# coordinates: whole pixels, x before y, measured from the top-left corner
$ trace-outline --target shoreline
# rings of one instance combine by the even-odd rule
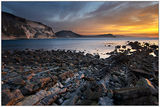
[[[138,42],[128,42],[128,44],[136,51],[132,52],[124,46],[116,46],[115,50],[110,53],[110,57],[103,59],[98,55],[86,54],[85,56],[83,52],[56,50],[47,51],[43,50],[29,50],[15,51],[11,52],[2,50],[2,105],[127,105],[158,105],[158,66],[158,51],[159,47],[156,45],[151,45],[147,43],[141,44]],[[155,53],[155,57],[149,54],[153,51]]]
[[[118,38],[123,38],[121,39],[125,38],[123,39],[130,38],[134,38],[132,39],[139,38],[137,39],[141,38],[144,39],[142,38],[149,39],[158,39],[159,41],[159,37],[134,37],[130,36],[132,37],[127,36],[125,37],[126,36],[122,37],[90,37],[86,36],[88,37],[77,37],[73,38],[69,37],[68,38],[64,37],[60,37],[50,38],[35,38],[27,39],[29,38],[24,38],[20,39],[22,38],[18,39],[2,39],[2,41],[3,41],[7,40],[5,41],[10,40],[48,40],[61,39],[81,39],[85,38],[83,39],[90,38],[101,38],[99,39],[103,38],[107,38],[105,39],[110,38],[115,38],[113,39]]]

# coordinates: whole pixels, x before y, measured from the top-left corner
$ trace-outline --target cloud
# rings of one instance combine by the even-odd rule
[[[2,10],[4,10],[12,13],[18,16],[26,18],[31,20],[38,21],[39,21],[52,27],[54,31],[66,30],[70,30],[83,34],[101,34],[106,33],[121,34],[130,35],[134,34],[135,35],[154,34],[158,34],[158,2],[154,1],[111,1],[101,2],[97,1],[91,2],[85,2],[80,1],[76,2],[2,2]]]

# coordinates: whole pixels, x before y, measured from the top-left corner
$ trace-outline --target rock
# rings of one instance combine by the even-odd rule
[[[19,89],[17,89],[12,92],[8,89],[4,89],[6,90],[2,90],[2,105],[14,105],[18,102],[24,98],[24,97]]]
[[[72,79],[68,78],[67,78],[65,82],[66,83],[67,83]]]
[[[71,97],[71,93],[69,91],[65,96],[65,97],[63,98],[68,99]]]
[[[65,79],[70,78],[74,76],[74,73],[71,71],[67,71],[69,72],[65,72],[59,75],[60,79],[63,80],[67,80]]]
[[[25,85],[25,81],[23,80],[22,76],[16,76],[18,77],[9,78],[8,82],[6,83],[11,84],[24,86]]]
[[[90,77],[86,76],[88,77],[83,77],[84,80],[89,81],[94,81],[96,80],[92,77]]]
[[[66,92],[67,88],[62,89],[58,88],[52,88],[48,91],[42,90],[38,92],[34,95],[33,95],[27,97],[22,101],[17,104],[18,105],[37,105],[35,104],[40,105],[44,105],[42,104],[46,105],[50,105],[51,104],[56,100],[57,96],[58,95],[59,95]]]
[[[74,73],[74,78],[78,77],[80,75],[78,73]]]
[[[55,103],[53,102],[57,99],[57,95],[53,94],[52,94],[48,96],[47,96],[40,101],[36,104],[34,105],[51,105],[53,103]]]
[[[58,106],[56,103],[52,103],[53,106]]]
[[[113,98],[113,92],[110,88],[107,92],[107,96],[110,98]]]
[[[57,104],[61,105],[63,103],[63,99],[61,98],[56,101],[57,103]]]
[[[117,105],[140,105],[138,106],[144,105],[148,105],[146,106],[150,105],[153,106],[154,105],[158,105],[158,101],[156,97],[154,96],[141,96],[143,97],[134,98],[136,99],[131,99],[120,101],[115,101],[114,104]]]
[[[145,72],[144,70],[138,69],[131,69],[132,72],[137,73],[143,75],[145,75],[154,77],[155,76],[151,73]]]
[[[63,88],[64,87],[59,81],[58,83],[60,88]]]
[[[137,98],[139,97],[152,95],[151,90],[150,92],[149,88],[135,87],[131,88],[124,88],[113,90],[114,95],[113,96],[114,99],[117,100],[123,100]]]
[[[41,73],[41,77],[40,74],[36,74],[35,76],[28,81],[27,81],[25,86],[22,88],[21,89],[21,90],[23,94],[24,95],[28,95],[32,94],[45,87],[47,84],[52,83],[54,84],[54,81],[50,78],[52,77],[44,77]]]
[[[42,90],[38,92],[34,95],[32,95],[27,97],[26,96],[24,100],[16,104],[17,105],[25,106],[25,105],[29,106],[30,105],[35,105],[37,103],[46,96],[48,95],[47,91],[43,90]]]
[[[26,79],[29,80],[33,78],[36,74],[34,73],[29,74],[31,75],[26,76]]]
[[[124,45],[123,44],[122,48],[126,49],[126,46]]]
[[[50,90],[52,93],[53,94],[61,94],[66,92],[67,90],[67,88],[59,89],[61,88],[53,88]]]
[[[94,101],[98,101],[100,96],[101,96],[103,90],[102,85],[98,84],[94,81],[89,81],[91,82],[87,82],[83,87],[82,85],[79,89],[79,91],[77,91],[77,95],[82,98],[80,99],[78,99],[76,104],[79,105],[91,105],[93,101],[94,99]]]
[[[113,80],[116,81],[120,81],[118,77],[115,75],[113,75]]]
[[[86,76],[84,74],[80,74],[79,79],[82,79]]]
[[[98,58],[99,60],[100,56],[98,54],[94,56],[96,57],[94,58]]]
[[[70,99],[65,100],[62,104],[63,106],[68,105],[76,105],[76,103],[79,97],[74,93]]]
[[[144,78],[140,79],[136,84],[136,87],[144,87],[149,88],[152,93],[152,94],[157,95],[158,93],[158,91],[152,84],[148,79]]]
[[[113,105],[113,99],[111,99],[108,97],[100,97],[98,104],[104,106],[108,106],[109,104],[109,106]]]

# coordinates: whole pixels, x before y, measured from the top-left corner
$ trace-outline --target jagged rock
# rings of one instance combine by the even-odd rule
[[[2,105],[14,105],[15,104],[24,98],[24,97],[19,89],[17,89],[12,92],[8,89],[4,89],[6,90],[2,90]]]

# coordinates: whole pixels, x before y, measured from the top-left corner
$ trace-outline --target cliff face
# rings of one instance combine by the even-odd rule
[[[36,22],[32,21],[22,18],[18,17],[8,13],[2,12],[2,39],[31,39],[36,38],[34,39],[39,38],[55,38],[55,34],[52,30],[52,28],[45,25],[39,22]]]

